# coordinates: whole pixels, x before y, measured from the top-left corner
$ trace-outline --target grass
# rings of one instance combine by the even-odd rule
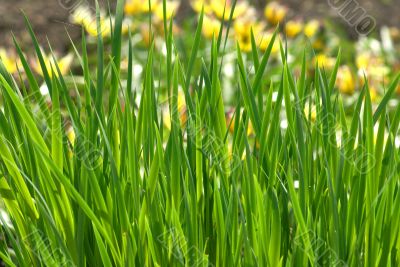
[[[149,48],[142,88],[132,89],[132,71],[128,72],[127,82],[120,77],[121,54],[121,28],[123,1],[119,0],[112,38],[112,55],[106,58],[102,37],[98,35],[97,65],[94,74],[89,68],[85,38],[83,34],[81,51],[74,46],[84,75],[84,88],[72,99],[71,94],[79,89],[68,86],[57,65],[49,69],[41,62],[44,79],[50,93],[50,105],[40,93],[38,83],[17,43],[16,47],[27,78],[27,85],[16,82],[0,63],[0,85],[4,106],[0,113],[0,193],[6,216],[1,216],[0,259],[9,266],[219,266],[317,266],[321,265],[380,266],[400,265],[399,219],[400,214],[399,153],[395,143],[400,121],[400,106],[393,115],[386,110],[399,81],[399,76],[394,80],[377,108],[372,107],[367,80],[363,87],[349,123],[346,117],[341,97],[335,88],[337,70],[340,64],[341,52],[331,74],[316,65],[313,75],[306,73],[307,63],[304,56],[300,73],[295,75],[286,62],[286,51],[281,44],[282,69],[280,82],[267,86],[264,81],[273,41],[260,58],[253,35],[251,57],[246,61],[238,45],[237,50],[237,85],[239,91],[232,120],[226,123],[220,72],[225,47],[222,32],[213,40],[209,59],[198,53],[203,15],[199,19],[189,60],[181,60],[174,44],[170,23],[164,19],[166,47],[166,63],[157,61],[153,45]],[[162,100],[160,84],[166,85],[171,124],[170,130],[165,126],[159,107]],[[187,110],[183,124],[178,101],[180,90],[184,95]],[[43,57],[32,29],[26,21],[40,61]],[[136,49],[130,45],[128,69],[132,70],[132,56]],[[76,138],[71,138],[65,128],[71,123]],[[154,68],[164,69],[168,75],[157,77]],[[249,127],[254,128],[254,137],[247,134]]]

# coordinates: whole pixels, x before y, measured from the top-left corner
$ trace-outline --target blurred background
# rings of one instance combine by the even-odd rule
[[[73,40],[79,38],[81,30],[79,26],[70,23],[71,7],[77,4],[86,2],[93,6],[93,0],[0,0],[0,47],[4,47],[9,48],[13,46],[12,42],[11,31],[15,34],[17,38],[25,49],[29,49],[31,43],[25,27],[22,12],[23,11],[31,21],[39,40],[43,46],[47,46],[47,37],[55,50],[62,52],[68,48],[69,38],[65,33],[66,29]],[[308,19],[315,18],[323,20],[332,20],[335,26],[342,28],[352,39],[358,36],[352,27],[341,18],[336,10],[329,6],[329,1],[336,3],[347,1],[345,0],[284,0],[280,1],[275,1],[290,8],[290,17],[298,19]],[[400,0],[357,0],[357,3],[370,15],[376,19],[378,27],[386,25],[400,27]],[[182,0],[179,9],[178,16],[178,20],[187,15],[193,14],[189,0]],[[264,0],[250,0],[253,6],[257,6],[259,11],[263,12],[263,7],[270,1]],[[116,0],[99,0],[100,4],[103,8],[107,9],[108,3],[111,8],[115,5]]]

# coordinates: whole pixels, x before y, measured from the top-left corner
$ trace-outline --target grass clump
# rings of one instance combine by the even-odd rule
[[[1,216],[0,258],[9,266],[209,266],[261,266],[322,265],[381,266],[398,265],[400,261],[399,216],[400,200],[399,155],[395,140],[398,134],[400,107],[392,114],[387,111],[388,103],[398,84],[399,76],[392,82],[378,107],[373,109],[367,80],[361,91],[350,120],[346,116],[341,97],[335,88],[336,75],[340,64],[340,52],[332,72],[328,74],[316,65],[314,75],[308,76],[305,58],[297,77],[287,63],[285,50],[281,44],[281,79],[266,90],[264,78],[276,34],[260,58],[252,35],[252,60],[246,62],[238,44],[237,49],[237,85],[239,92],[232,117],[227,124],[220,75],[224,46],[222,31],[213,41],[208,59],[198,53],[203,17],[201,13],[188,61],[180,60],[180,54],[176,51],[170,23],[164,20],[167,53],[163,64],[157,61],[153,45],[149,49],[141,90],[132,88],[132,71],[128,72],[127,81],[121,79],[121,29],[124,1],[119,0],[112,36],[112,53],[110,59],[105,57],[101,29],[98,25],[97,67],[95,72],[90,71],[84,35],[81,51],[76,50],[84,77],[84,85],[80,90],[67,84],[57,65],[46,66],[32,29],[28,24],[51,99],[50,105],[40,93],[38,83],[16,41],[17,50],[27,77],[27,85],[16,82],[0,63],[0,85],[4,106],[0,113],[0,193],[5,215]],[[163,98],[170,111],[168,128],[158,108]],[[157,77],[156,68],[163,68],[168,75]],[[136,49],[129,45],[129,60]],[[162,95],[161,83],[165,86],[166,97]],[[132,61],[128,60],[128,69],[132,70]],[[187,110],[182,112],[182,100]]]

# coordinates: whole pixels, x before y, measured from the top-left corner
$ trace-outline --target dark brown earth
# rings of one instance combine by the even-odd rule
[[[66,30],[74,40],[80,37],[81,31],[80,27],[69,24],[69,16],[76,4],[87,2],[95,2],[92,0],[0,0],[0,46],[13,47],[11,31],[16,35],[18,41],[25,49],[29,49],[32,44],[24,22],[23,11],[31,22],[38,39],[42,46],[47,46],[47,37],[53,48],[58,51],[62,51],[66,49],[70,43]],[[104,6],[105,1],[99,0],[100,5]],[[115,1],[111,0],[110,3]]]
[[[22,9],[28,17],[29,17],[40,42],[45,46],[47,45],[46,35],[55,50],[61,51],[65,50],[69,44],[69,40],[65,32],[67,29],[73,39],[80,37],[80,28],[76,26],[69,24],[68,18],[72,9],[75,4],[86,1],[93,2],[93,0],[0,0],[0,46],[12,47],[12,40],[10,32],[13,31],[24,48],[28,49],[32,46],[23,21]],[[328,5],[328,1],[341,1],[339,0],[285,0],[280,1],[290,6],[293,16],[307,18],[317,17],[321,18],[332,17],[346,28],[350,33],[354,33],[353,28],[350,26],[338,16],[338,12]],[[400,0],[353,0],[358,2],[366,11],[369,14],[375,18],[379,26],[383,25],[400,26]],[[183,4],[182,10],[189,10],[188,5],[189,0],[182,0]],[[252,0],[261,7],[264,5],[265,0]],[[100,0],[99,3],[105,7],[106,0]],[[112,6],[116,0],[109,0]]]
[[[355,3],[365,10],[366,14],[372,17],[376,22],[376,27],[389,26],[400,27],[400,0],[284,0],[285,1],[280,1],[288,4],[293,11],[293,13],[298,14],[299,17],[308,18],[312,17],[325,18],[331,18],[345,29],[346,29],[348,33],[354,37],[357,35],[354,29],[355,26],[349,25],[340,15],[338,9],[333,8],[329,3],[338,3],[338,7],[345,7],[348,1]],[[256,0],[261,2],[264,0]]]

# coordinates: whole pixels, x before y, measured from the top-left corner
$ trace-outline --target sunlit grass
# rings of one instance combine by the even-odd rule
[[[399,82],[399,76],[391,83],[377,108],[373,108],[368,80],[364,84],[349,121],[346,115],[337,82],[341,56],[340,51],[329,73],[316,64],[314,73],[307,73],[308,64],[305,53],[296,75],[287,62],[287,53],[282,42],[279,51],[282,63],[280,81],[266,85],[265,78],[271,53],[279,42],[276,30],[261,56],[254,34],[250,34],[250,56],[246,60],[238,42],[236,49],[236,70],[235,85],[239,90],[230,119],[226,120],[227,107],[222,96],[221,64],[225,51],[223,29],[214,35],[209,53],[205,56],[199,52],[204,17],[201,13],[196,31],[193,35],[193,48],[183,56],[176,48],[165,0],[163,4],[166,57],[160,61],[151,35],[141,88],[133,88],[133,58],[135,47],[128,43],[128,78],[121,78],[121,53],[124,1],[119,0],[111,38],[112,52],[110,57],[105,53],[100,13],[97,8],[97,64],[94,72],[89,66],[85,35],[80,46],[74,46],[84,78],[82,90],[67,84],[59,64],[51,64],[38,45],[32,29],[27,22],[43,77],[51,98],[49,103],[41,93],[39,84],[17,42],[16,48],[27,79],[27,84],[16,82],[0,63],[0,86],[5,106],[0,112],[0,193],[2,200],[0,243],[0,258],[9,266],[313,266],[321,265],[380,266],[400,265],[399,219],[400,214],[399,153],[395,143],[400,121],[400,106],[390,115],[387,106]],[[169,106],[169,123],[165,123],[161,105]],[[232,20],[235,11],[233,6],[223,17]]]

